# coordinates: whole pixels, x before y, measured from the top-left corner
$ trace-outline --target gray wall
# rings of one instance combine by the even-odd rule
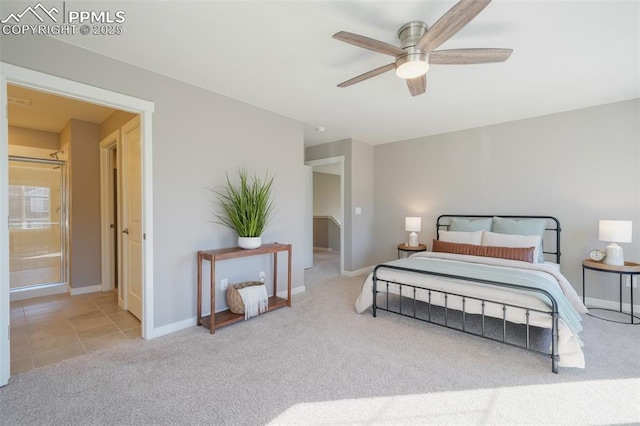
[[[313,216],[331,216],[335,218],[338,223],[342,223],[343,212],[341,208],[340,191],[340,176],[331,174],[314,172],[313,175]]]
[[[65,151],[68,152],[69,188],[69,262],[70,268],[69,281],[70,287],[74,289],[101,284],[100,176],[99,171],[100,166],[99,139],[99,124],[73,119],[72,118],[61,133],[61,145],[66,147]]]
[[[105,138],[115,131],[119,129],[134,118],[138,114],[131,113],[124,111],[116,110],[103,121],[100,126],[100,140]]]
[[[313,221],[313,247],[332,249],[330,250],[340,251],[340,232],[341,228],[336,221],[335,222],[331,216],[314,216]]]
[[[59,134],[51,132],[14,126],[9,126],[8,131],[9,140],[12,145],[16,145],[39,148],[48,149],[55,151],[59,150],[60,144]]]
[[[308,161],[334,157],[344,156],[344,207],[343,226],[344,244],[342,248],[344,259],[344,268],[346,272],[353,272],[372,265],[374,260],[373,253],[374,247],[373,222],[374,218],[373,209],[373,146],[354,139],[348,139],[309,147],[305,151],[305,160]],[[359,216],[355,214],[355,207],[360,207],[362,212]]]
[[[580,293],[582,289],[581,262],[592,248],[602,248],[608,243],[598,241],[598,220],[603,219],[634,220],[633,244],[622,244],[627,260],[640,262],[640,99],[627,101],[485,127],[376,146],[374,150],[375,178],[375,263],[396,258],[396,244],[407,239],[404,227],[404,216],[422,216],[423,224],[419,239],[430,246],[435,234],[435,221],[439,214],[527,214],[556,216],[562,224],[562,271]],[[587,290],[588,296],[618,300],[616,277],[593,275]],[[605,285],[597,285],[599,278]]]
[[[302,126],[299,122],[187,84],[45,37],[2,37],[0,41],[0,59],[5,62],[155,102],[153,122],[153,162],[154,274],[154,327],[159,327],[196,317],[196,250],[235,246],[235,233],[212,222],[213,198],[209,188],[222,184],[226,171],[234,173],[237,167],[244,165],[262,175],[267,169],[275,176],[276,216],[262,237],[265,242],[293,243],[292,286],[303,286],[303,268],[301,250],[303,243],[303,209],[304,191]],[[217,269],[218,278],[228,278],[230,283],[257,277],[259,270],[266,270],[269,277],[270,260],[265,256],[222,262]],[[279,291],[285,290],[286,275],[284,270],[279,272]],[[217,309],[225,307],[223,294],[219,291]],[[286,266],[286,258],[280,267]]]
[[[328,240],[328,248],[331,248],[332,250],[339,251],[341,250],[340,244],[340,240],[341,228],[337,223],[332,220],[328,220],[327,226]]]
[[[343,221],[342,217],[344,213],[341,204],[341,190],[340,186],[341,176],[332,174],[313,172],[313,201],[314,219],[313,223],[314,229],[314,247],[322,247],[340,251],[340,231]]]
[[[352,138],[352,149],[351,170],[352,174],[351,211],[353,215],[352,228],[352,266],[354,271],[368,267],[373,264],[373,253],[375,249],[374,214],[374,150],[372,146]],[[354,213],[356,207],[360,207],[362,212],[359,216]]]

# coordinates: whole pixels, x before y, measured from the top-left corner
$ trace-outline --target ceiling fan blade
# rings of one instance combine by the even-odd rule
[[[409,91],[412,96],[416,96],[421,94],[426,91],[426,74],[416,78],[406,80]]]
[[[400,55],[407,53],[400,48],[387,43],[349,32],[341,31],[333,35],[333,38],[353,45],[377,52],[389,55],[394,57]]]
[[[455,34],[476,16],[489,4],[491,0],[461,0],[442,16],[418,41],[414,47],[430,52],[435,49]]]
[[[338,83],[338,87],[347,87],[365,80],[374,77],[390,70],[395,69],[395,63],[391,63],[372,70],[339,84]]]
[[[509,58],[513,51],[512,49],[492,48],[469,48],[463,49],[440,50],[431,52],[429,59],[430,64],[476,64],[502,62]]]

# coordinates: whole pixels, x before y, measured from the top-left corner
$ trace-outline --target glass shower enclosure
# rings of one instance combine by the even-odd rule
[[[9,162],[9,234],[10,256],[10,290],[15,290],[66,282],[66,231],[67,227],[66,212],[66,191],[65,172],[66,166],[64,161],[32,158],[10,157]]]

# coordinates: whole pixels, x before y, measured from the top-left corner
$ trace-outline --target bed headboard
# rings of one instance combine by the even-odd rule
[[[451,218],[457,218],[474,219],[498,217],[513,219],[546,219],[547,223],[543,240],[543,253],[554,256],[556,263],[560,264],[561,249],[560,238],[561,229],[560,222],[554,217],[548,216],[494,215],[461,215],[447,214],[438,216],[436,227],[436,231],[437,239],[439,239],[439,230],[449,230]]]

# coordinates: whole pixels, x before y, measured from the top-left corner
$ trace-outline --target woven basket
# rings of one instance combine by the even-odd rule
[[[259,285],[263,285],[265,283],[254,281],[233,284],[228,286],[226,296],[229,309],[232,313],[239,314],[245,314],[245,309],[244,304],[238,290],[242,288]]]

